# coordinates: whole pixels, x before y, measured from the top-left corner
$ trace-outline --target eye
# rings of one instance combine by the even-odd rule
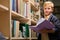
[[[46,9],[48,8],[43,8]]]
[[[48,10],[50,9],[49,7]]]

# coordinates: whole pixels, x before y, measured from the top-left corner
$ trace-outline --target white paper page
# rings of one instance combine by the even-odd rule
[[[40,18],[37,23],[36,26],[32,26],[32,27],[36,27],[40,24],[46,20],[44,18]]]

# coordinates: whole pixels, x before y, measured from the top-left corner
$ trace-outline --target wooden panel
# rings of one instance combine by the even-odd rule
[[[10,0],[0,0],[0,4],[1,4],[9,8]]]
[[[29,21],[29,18],[25,18],[25,17],[13,11],[12,12],[12,19],[18,20],[19,21],[25,23]]]
[[[0,32],[1,32],[5,35],[3,36],[9,37],[10,35],[10,15],[8,11],[5,11],[0,8],[1,9],[0,12]]]

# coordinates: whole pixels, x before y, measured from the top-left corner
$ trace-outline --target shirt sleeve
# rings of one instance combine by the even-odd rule
[[[52,20],[52,22],[55,26],[55,31],[60,31],[60,21],[57,17],[53,16],[51,20]]]

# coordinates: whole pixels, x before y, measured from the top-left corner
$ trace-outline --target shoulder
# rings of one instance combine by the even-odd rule
[[[59,22],[59,20],[56,16],[52,14],[49,19],[49,21],[54,22],[52,23]]]
[[[51,17],[53,20],[59,19],[56,17],[56,16],[52,14]]]

